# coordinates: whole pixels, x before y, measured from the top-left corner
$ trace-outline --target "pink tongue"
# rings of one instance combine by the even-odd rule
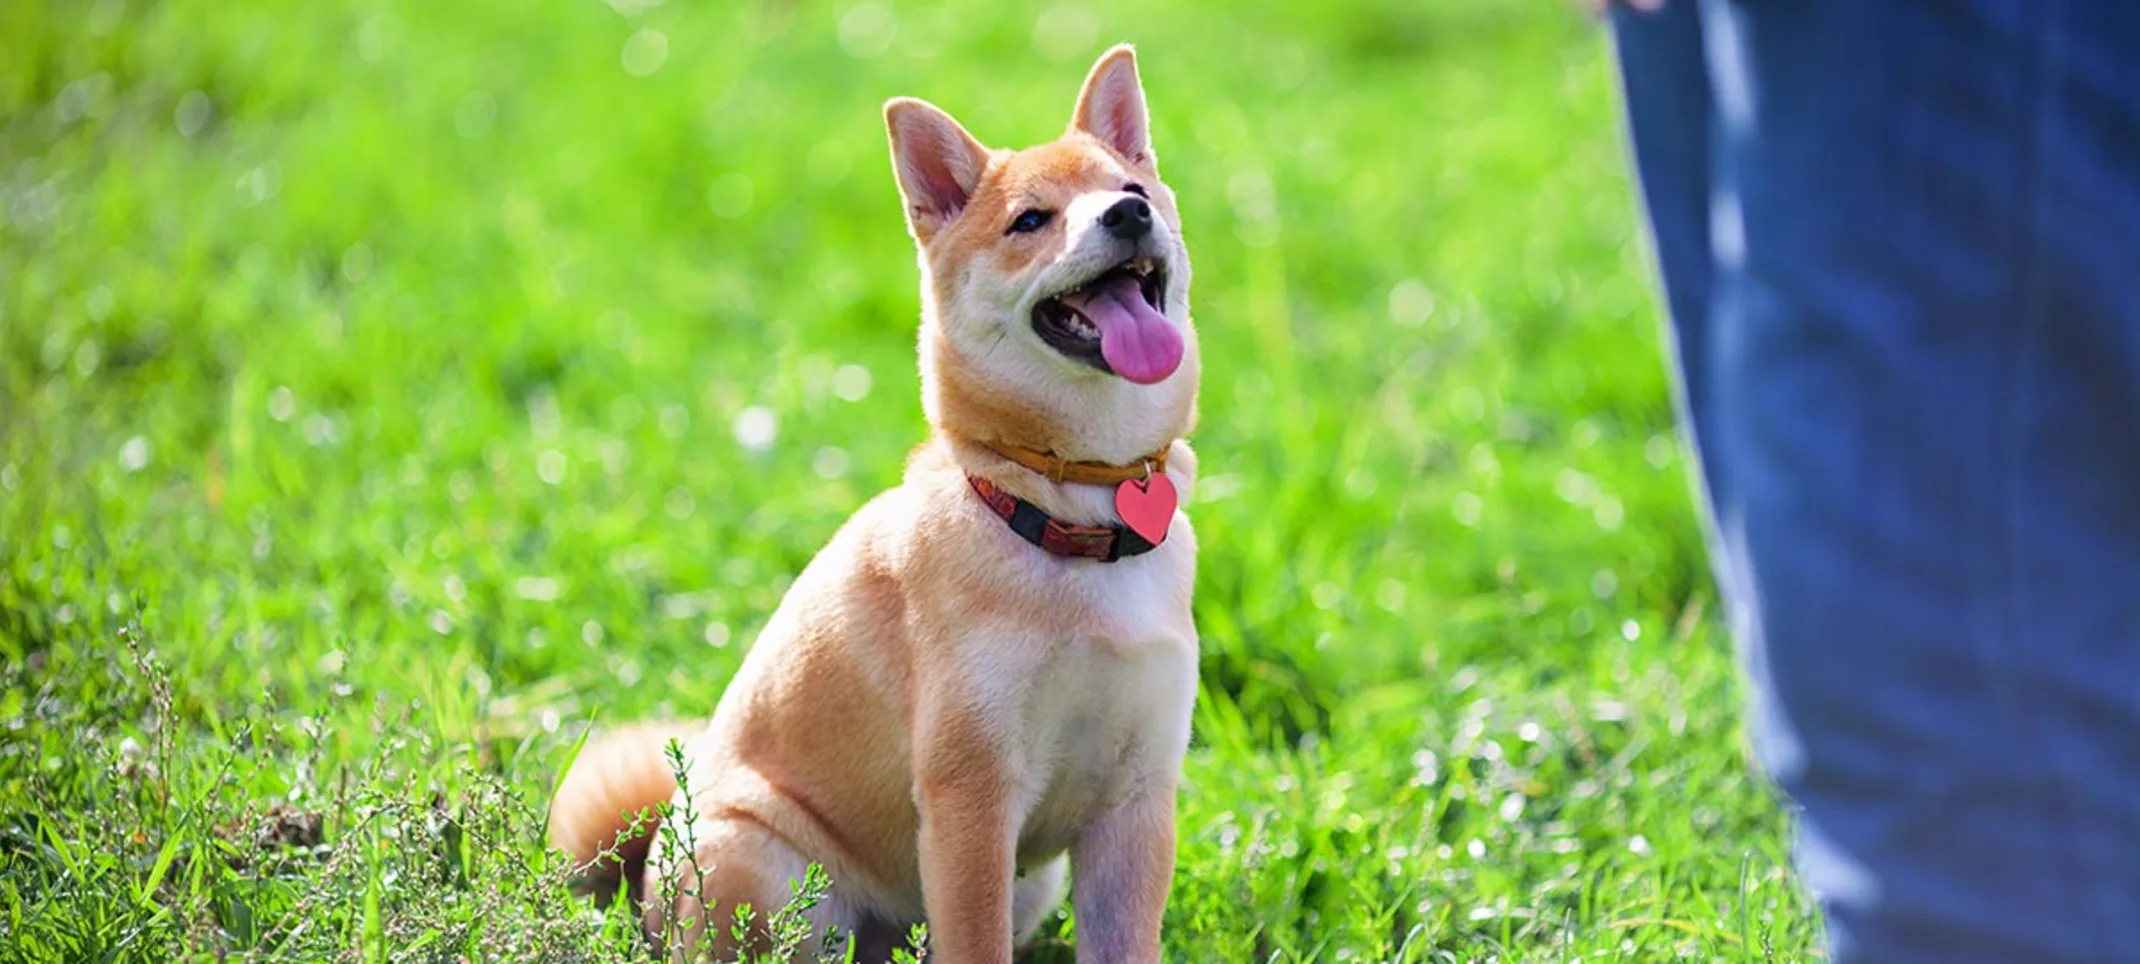
[[[1141,384],[1151,384],[1164,380],[1178,368],[1183,356],[1184,346],[1179,332],[1170,321],[1147,304],[1135,279],[1123,277],[1086,295],[1079,311],[1100,330],[1102,355],[1112,369],[1126,379]]]

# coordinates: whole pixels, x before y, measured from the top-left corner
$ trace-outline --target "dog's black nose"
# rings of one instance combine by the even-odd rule
[[[1128,240],[1137,240],[1150,233],[1152,226],[1151,210],[1147,201],[1139,197],[1125,197],[1104,212],[1099,220],[1100,225],[1116,237]]]

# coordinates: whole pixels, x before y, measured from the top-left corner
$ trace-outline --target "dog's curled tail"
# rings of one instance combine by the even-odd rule
[[[665,749],[672,740],[688,742],[705,724],[665,722],[634,724],[592,737],[583,747],[560,784],[549,814],[548,835],[551,845],[569,854],[582,877],[583,885],[604,905],[615,895],[620,880],[636,901],[649,848],[659,826],[653,809],[673,796],[678,783]]]

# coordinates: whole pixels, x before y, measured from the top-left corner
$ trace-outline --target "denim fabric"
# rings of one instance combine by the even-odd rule
[[[1761,762],[1801,808],[1798,865],[1825,911],[1834,961],[2140,961],[2140,4],[2129,0],[1671,0],[1663,13],[1614,12],[1630,129],[1677,347],[1682,409],[1699,453],[1710,512],[1713,559],[1753,687],[1752,725]]]

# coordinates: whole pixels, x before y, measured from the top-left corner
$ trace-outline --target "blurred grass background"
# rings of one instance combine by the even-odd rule
[[[0,5],[0,903],[0,952],[34,959],[596,957],[630,952],[630,927],[570,900],[538,834],[548,788],[586,721],[705,713],[792,575],[923,436],[913,361],[915,272],[886,158],[879,103],[905,93],[943,105],[990,145],[1027,145],[1060,132],[1086,66],[1111,42],[1138,42],[1163,172],[1179,193],[1197,269],[1194,305],[1206,355],[1197,519],[1204,688],[1182,802],[1170,961],[1800,959],[1816,934],[1786,866],[1785,817],[1741,753],[1735,675],[1701,554],[1615,118],[1608,52],[1595,23],[1545,0],[1282,4],[879,2],[8,0]],[[1030,960],[1065,960],[1076,929],[1066,909]]]

